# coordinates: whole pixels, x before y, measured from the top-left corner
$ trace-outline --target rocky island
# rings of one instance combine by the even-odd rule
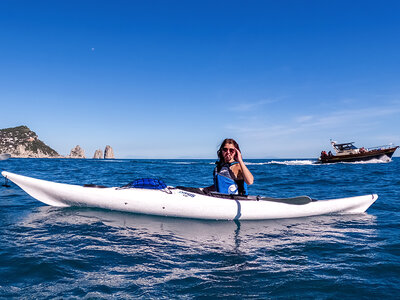
[[[17,127],[0,129],[0,154],[9,154],[15,158],[77,158],[86,159],[85,151],[78,145],[71,150],[70,154],[64,157],[56,152],[56,151],[39,139],[36,133],[32,131],[26,126],[19,126]],[[112,147],[107,145],[104,151],[104,156],[102,150],[96,150],[95,154],[93,158],[100,159],[115,159]]]
[[[93,159],[103,159],[101,158],[108,159],[115,159],[114,153],[112,147],[108,145],[107,145],[104,151],[104,155],[103,157],[103,153],[101,149],[96,150],[94,154]]]
[[[113,159],[115,158],[113,150],[111,146],[107,145],[104,152],[104,159]]]
[[[103,157],[103,153],[101,149],[97,149],[99,150],[96,150],[94,154],[93,159],[102,159]]]
[[[35,132],[31,131],[27,126],[19,126],[12,128],[0,129],[0,153],[9,153],[11,157],[26,158],[58,158],[62,157],[53,149],[40,140]]]
[[[68,158],[86,158],[84,151],[78,144],[77,146],[72,149],[69,156],[65,157]]]

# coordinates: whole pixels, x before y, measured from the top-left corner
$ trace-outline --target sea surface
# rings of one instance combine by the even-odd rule
[[[308,195],[316,199],[338,198],[377,193],[380,197],[363,215],[333,215],[303,218],[262,221],[206,221],[137,215],[96,209],[60,208],[47,206],[30,197],[12,182],[9,187],[0,186],[0,298],[45,299],[68,299],[72,298],[103,299],[195,299],[199,298],[256,299],[400,299],[400,158],[395,158],[389,163],[378,162],[323,165],[314,165],[311,160],[246,160],[247,165],[255,177],[255,183],[250,188],[250,194],[277,197]],[[110,186],[121,186],[135,179],[149,177],[163,179],[166,184],[197,187],[212,185],[213,160],[128,160],[10,159],[0,162],[0,169],[37,178],[72,184],[94,184]]]

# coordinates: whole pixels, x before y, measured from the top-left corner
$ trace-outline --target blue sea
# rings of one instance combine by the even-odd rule
[[[30,197],[12,182],[9,187],[0,186],[0,298],[47,299],[66,299],[74,298],[97,299],[170,299],[200,299],[204,298],[251,299],[301,298],[316,299],[398,299],[400,294],[400,157],[388,163],[379,162],[323,165],[314,165],[311,160],[246,160],[256,182],[250,187],[250,194],[277,197],[290,197],[300,195],[308,195],[316,199],[338,198],[377,193],[380,198],[363,215],[334,215],[304,218],[260,221],[206,221],[137,215],[97,209],[61,208],[47,206]],[[212,185],[213,160],[124,160],[11,159],[0,162],[0,169],[37,178],[72,184],[94,184],[110,186],[121,186],[135,179],[149,177],[163,179],[167,185],[176,185],[197,187]]]

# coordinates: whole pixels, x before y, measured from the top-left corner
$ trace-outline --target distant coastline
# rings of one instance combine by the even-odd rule
[[[78,159],[76,158],[86,159],[84,151],[79,145],[75,146],[71,151],[70,154],[65,156],[61,155],[55,150],[39,139],[38,135],[28,127],[25,125],[15,127],[0,129],[0,154],[10,154],[12,158],[67,158]],[[92,159],[115,159],[114,152],[111,146],[107,145],[103,153],[100,149],[95,152]]]

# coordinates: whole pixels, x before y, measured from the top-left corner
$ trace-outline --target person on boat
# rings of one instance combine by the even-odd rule
[[[254,178],[252,174],[248,169],[243,161],[242,155],[238,143],[233,139],[225,139],[221,144],[217,154],[219,159],[216,163],[213,175],[214,181],[214,185],[203,190],[206,193],[210,191],[214,191],[225,194],[233,194],[248,195],[247,186],[253,184]]]

